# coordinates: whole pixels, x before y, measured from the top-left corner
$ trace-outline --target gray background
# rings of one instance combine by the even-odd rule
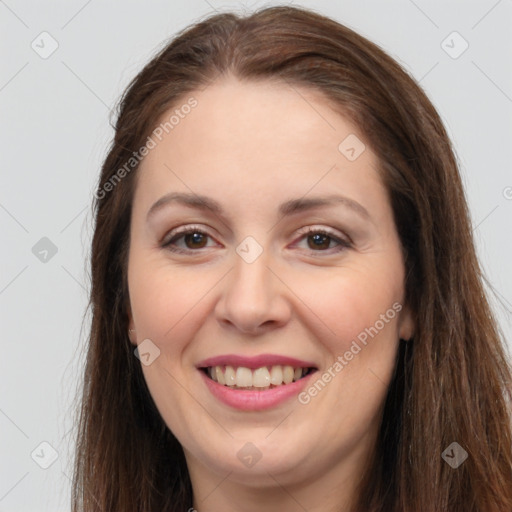
[[[85,335],[81,328],[89,284],[87,265],[91,233],[90,204],[99,169],[112,135],[108,116],[122,90],[167,38],[194,21],[215,10],[249,9],[278,2],[222,2],[201,0],[108,2],[96,0],[30,2],[15,0],[0,1],[1,66],[0,87],[2,157],[1,161],[0,222],[2,237],[0,292],[2,339],[0,414],[0,512],[69,510],[69,485],[72,451],[70,435],[75,392],[83,362],[80,355]],[[512,0],[451,1],[401,0],[289,2],[314,8],[345,24],[382,46],[419,80],[440,113],[455,145],[467,191],[479,254],[485,272],[496,293],[493,303],[507,339],[511,341],[512,273],[509,261],[511,252],[512,184],[512,48],[510,36],[512,25]],[[46,55],[57,42],[59,47],[50,56]]]

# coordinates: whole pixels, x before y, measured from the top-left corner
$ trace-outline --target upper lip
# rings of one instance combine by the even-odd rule
[[[251,357],[247,356],[231,354],[224,355],[220,355],[208,358],[198,363],[197,368],[204,368],[218,366],[223,366],[246,367],[251,369],[255,369],[268,366],[281,365],[288,365],[297,368],[316,368],[315,364],[311,362],[277,354],[263,354]]]

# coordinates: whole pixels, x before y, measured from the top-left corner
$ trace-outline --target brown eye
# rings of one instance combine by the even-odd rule
[[[173,236],[167,239],[161,246],[173,252],[182,253],[193,252],[205,248],[212,247],[208,243],[208,239],[211,239],[210,235],[197,228],[191,227],[187,228],[177,232],[175,231]]]
[[[207,237],[208,236],[203,233],[195,231],[194,232],[186,234],[184,236],[185,245],[190,249],[195,249],[204,247],[206,245]]]
[[[338,252],[352,247],[352,243],[348,240],[346,240],[340,236],[325,229],[306,228],[308,229],[303,230],[301,234],[303,235],[300,241],[305,240],[307,241],[307,247],[311,253],[330,252],[328,253]]]
[[[321,233],[316,233],[307,237],[308,243],[309,248],[314,249],[328,249],[332,238],[328,235]]]

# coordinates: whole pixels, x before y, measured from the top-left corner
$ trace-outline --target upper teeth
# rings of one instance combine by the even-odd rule
[[[246,367],[220,366],[208,367],[208,374],[212,379],[220,384],[229,386],[267,388],[271,385],[277,386],[283,384],[288,384],[301,378],[308,370],[308,368],[294,368],[288,365],[283,366],[279,365],[268,367],[263,367],[253,370]]]

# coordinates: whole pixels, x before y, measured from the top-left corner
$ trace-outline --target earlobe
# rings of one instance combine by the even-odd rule
[[[413,338],[415,330],[415,323],[412,312],[408,306],[405,306],[400,313],[399,326],[399,338],[405,340],[409,340]]]
[[[136,337],[136,333],[135,329],[129,329],[128,332],[128,336],[130,340],[131,343],[136,346],[137,344]]]
[[[128,321],[128,332],[127,332],[129,339],[131,343],[132,344],[136,346],[137,344],[136,330],[135,329],[132,313],[130,307],[128,307],[128,313],[127,311]]]

